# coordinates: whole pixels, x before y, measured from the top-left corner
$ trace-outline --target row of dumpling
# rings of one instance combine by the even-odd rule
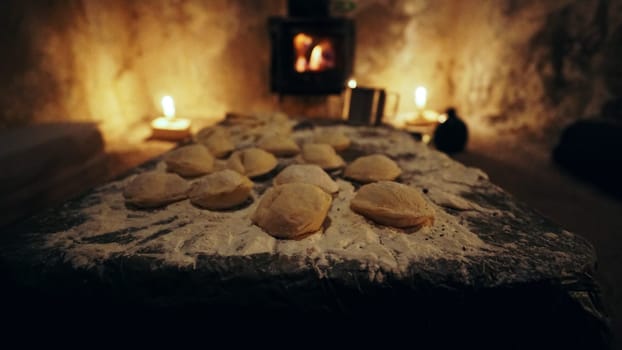
[[[216,170],[214,157],[225,156],[233,150],[232,143],[226,148],[228,136],[223,128],[212,128],[207,132],[199,133],[198,144],[182,147],[170,153],[165,159],[168,171],[187,177],[209,174],[192,186],[176,174],[152,172],[139,175],[126,188],[124,194],[129,203],[142,207],[156,207],[189,197],[193,205],[212,210],[220,210],[239,206],[250,198],[253,185],[251,178],[262,176],[272,171],[279,163],[273,154],[261,148],[250,148],[234,151],[225,162],[226,169]],[[332,201],[330,194],[338,192],[338,186],[323,169],[335,169],[343,166],[344,162],[329,143],[310,143],[303,145],[300,161],[307,164],[294,164],[284,169],[273,181],[274,186],[265,193],[252,217],[254,222],[275,237],[290,238],[318,230],[325,218]],[[353,210],[379,223],[402,227],[424,224],[429,221],[429,216],[418,215],[423,207],[416,194],[403,195],[416,191],[410,187],[389,181],[398,177],[402,171],[396,163],[384,155],[377,154],[358,158],[345,168],[344,176],[362,183],[382,181],[374,185],[363,186],[352,201]],[[282,156],[282,150],[292,143],[297,147],[296,142],[280,142],[287,136],[281,136],[259,141],[257,145]],[[324,133],[314,140],[337,141],[342,145],[337,147],[342,150],[349,146],[349,140],[342,135]],[[396,200],[415,205],[417,210],[401,213],[393,208]],[[225,141],[216,143],[216,139]]]
[[[124,194],[127,202],[135,206],[145,208],[161,207],[167,204],[190,196],[192,203],[205,209],[219,210],[234,207],[247,200],[253,185],[251,179],[263,176],[273,171],[279,165],[276,156],[286,157],[298,155],[300,147],[288,136],[283,127],[279,128],[282,133],[270,134],[270,136],[257,138],[254,147],[245,148],[235,151],[236,143],[228,129],[218,126],[200,130],[195,137],[196,144],[180,147],[170,152],[164,157],[167,173],[149,172],[137,176],[125,187]],[[194,178],[204,176],[192,185],[183,178]],[[250,126],[256,127],[256,124],[247,124],[254,118],[245,118],[245,127]],[[283,174],[284,178],[290,178],[291,171]],[[329,158],[328,165],[335,163]]]
[[[252,178],[260,177],[272,171],[278,162],[273,155],[258,149],[247,149],[232,155],[226,162],[227,168],[213,171],[213,158],[205,148],[199,145],[184,146],[170,154],[165,160],[168,173],[154,171],[141,174],[136,177],[125,187],[124,194],[127,202],[136,206],[146,208],[159,207],[184,198],[188,192],[194,205],[213,210],[227,209],[240,204],[246,200],[253,186]],[[344,176],[362,183],[385,180],[394,180],[401,172],[399,166],[385,155],[371,155],[358,158],[345,168]],[[321,167],[315,164],[294,164],[287,167],[276,176],[273,182],[276,185],[292,182],[307,182],[318,186],[329,193],[337,192],[338,187]],[[191,183],[178,175],[188,177],[202,175],[209,173],[193,185],[190,192]]]
[[[256,224],[274,237],[290,239],[296,238],[319,231],[329,212],[333,197],[322,187],[316,185],[317,179],[310,176],[300,177],[296,181],[283,184],[276,184],[263,195],[251,219]],[[363,185],[356,193],[350,202],[350,209],[355,212],[379,224],[403,228],[419,228],[425,226],[431,226],[434,222],[434,210],[415,188],[392,181],[383,180]],[[301,165],[293,165],[289,167],[295,167]],[[323,176],[328,176],[325,172]]]
[[[274,186],[264,193],[255,211],[251,216],[251,220],[271,235],[278,238],[296,238],[319,230],[329,211],[332,201],[331,195],[339,191],[339,187],[326,172],[316,165],[302,164],[293,164],[281,171],[273,180]],[[175,174],[159,172],[147,172],[137,176],[125,189],[124,196],[128,202],[141,207],[157,207],[188,198],[196,206],[213,210],[220,210],[237,206],[247,201],[251,196],[253,182],[247,177],[229,169],[225,169],[208,175],[192,186],[187,181]],[[434,212],[415,188],[395,182],[385,180],[366,184],[359,189],[350,204],[352,210],[380,224],[398,227],[418,227],[432,224],[434,220]]]
[[[267,174],[274,170],[279,162],[276,157],[289,157],[296,156],[295,161],[300,164],[315,164],[325,170],[331,170],[343,168],[346,164],[342,157],[337,153],[348,148],[351,142],[349,138],[339,131],[323,131],[315,134],[311,141],[304,143],[301,148],[288,134],[267,134],[257,140],[255,144],[249,147],[236,150],[235,144],[227,129],[217,126],[201,130],[197,135],[195,144],[184,146],[170,152],[165,158],[167,171],[176,173],[184,177],[193,177],[205,175],[223,169],[231,169],[251,178],[259,177]],[[351,164],[345,168],[345,177],[364,183],[381,180],[393,180],[400,175],[401,171],[396,163],[384,155],[376,154],[357,159]]]

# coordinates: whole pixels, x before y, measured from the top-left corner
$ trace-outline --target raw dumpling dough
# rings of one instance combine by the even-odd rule
[[[258,148],[248,148],[233,153],[227,162],[227,167],[232,170],[249,177],[257,177],[268,173],[276,167],[278,163],[277,159],[270,153]]]
[[[172,151],[166,156],[165,161],[168,171],[176,173],[180,175],[189,177],[203,175],[209,173],[213,170],[214,162],[214,158],[211,154],[208,149],[201,145],[196,144],[194,145],[184,146]]]
[[[336,130],[323,130],[317,132],[314,137],[314,142],[322,144],[328,144],[332,146],[336,151],[341,151],[346,149],[351,145],[351,140],[341,132]]]
[[[401,174],[401,170],[397,164],[392,160],[384,155],[378,154],[360,157],[359,157],[347,166],[344,171],[344,176],[351,179],[364,183],[386,180],[389,181],[396,179]]]
[[[302,150],[302,154],[301,154],[303,162],[306,163],[315,164],[326,170],[334,169],[342,167],[344,165],[344,161],[335,151],[333,147],[328,144],[304,144]]]
[[[325,219],[332,201],[332,197],[317,186],[303,183],[291,183],[272,187],[266,191],[252,216],[251,220],[271,235],[278,238],[293,238],[319,230]]]
[[[255,115],[255,118],[264,121],[263,130],[264,134],[266,132],[278,134],[283,135],[290,135],[292,130],[291,129],[291,123],[288,116],[286,114],[279,112],[274,113],[262,114]]]
[[[212,210],[217,210],[230,208],[240,204],[247,200],[253,187],[253,182],[247,177],[232,170],[227,169],[210,174],[193,186],[189,194],[190,200],[192,203],[200,207]]]
[[[331,178],[323,169],[316,165],[312,164],[295,164],[287,167],[276,176],[273,182],[274,186],[289,183],[306,183],[318,186],[327,193],[336,193],[339,189],[338,184],[334,181]]]
[[[227,113],[224,123],[230,126],[231,136],[238,148],[247,147],[254,144],[263,136],[270,134],[275,134],[287,136],[291,134],[291,122],[285,113],[275,113],[251,115],[244,115],[236,113]]]
[[[227,129],[218,126],[201,129],[197,134],[196,141],[208,148],[213,155],[218,158],[226,157],[229,154],[236,148]]]
[[[434,212],[432,208],[417,189],[403,184],[387,181],[381,181],[362,186],[352,200],[350,206],[352,210],[380,224],[397,227],[416,227],[431,226],[434,222]]]
[[[264,135],[257,143],[257,147],[273,154],[276,156],[283,156],[285,157],[297,155],[300,151],[299,146],[288,136],[278,134]]]
[[[187,198],[187,193],[190,187],[189,183],[178,175],[169,173],[159,172],[147,172],[136,176],[130,183],[125,186],[123,193],[126,202],[144,208],[160,207],[173,202]]]

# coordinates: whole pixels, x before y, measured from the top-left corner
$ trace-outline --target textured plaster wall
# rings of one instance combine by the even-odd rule
[[[1,4],[0,18],[9,31],[3,31],[2,45],[11,48],[4,59],[0,92],[0,124],[12,125],[36,121],[67,119],[100,121],[105,132],[119,134],[134,124],[160,115],[159,102],[163,95],[169,94],[174,96],[179,114],[195,118],[220,118],[229,109],[242,110],[269,109],[271,100],[268,87],[269,43],[266,25],[267,16],[278,13],[284,5],[277,1],[133,1],[112,0],[108,1],[82,0],[32,1],[10,0]]]
[[[5,51],[0,59],[0,127],[52,120],[96,120],[108,134],[121,135],[129,127],[148,120],[159,113],[159,100],[163,94],[173,94],[180,114],[195,118],[221,118],[226,111],[266,111],[281,108],[293,113],[323,114],[338,111],[339,98],[286,98],[278,105],[269,90],[269,41],[266,23],[268,16],[285,14],[285,1],[222,0],[200,1],[196,0],[110,1],[80,0],[36,1],[7,0],[0,4],[0,43]],[[456,107],[472,128],[499,137],[514,135],[552,142],[564,125],[581,117],[598,114],[603,101],[622,95],[622,69],[618,59],[622,53],[622,0],[439,0],[358,0],[355,9],[345,14],[355,19],[357,27],[355,76],[361,84],[383,87],[401,94],[400,112],[414,111],[413,89],[421,84],[429,89],[429,107],[439,110],[451,105]]]
[[[622,94],[622,67],[619,63],[622,52],[622,2],[613,0],[489,1],[472,0],[450,1],[361,1],[355,15],[359,28],[356,74],[363,80],[399,91],[403,98],[402,109],[414,108],[412,87],[420,84],[428,87],[431,107],[442,110],[449,105],[455,106],[472,128],[500,137],[509,134],[529,136],[536,141],[554,142],[560,130],[573,120],[598,114],[604,101]]]

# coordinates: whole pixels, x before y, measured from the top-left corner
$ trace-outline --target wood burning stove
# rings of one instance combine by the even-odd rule
[[[354,52],[354,23],[350,19],[338,17],[332,17],[328,15],[328,1],[289,1],[288,6],[288,17],[270,17],[269,22],[272,49],[271,72],[271,91],[281,94],[334,94],[341,93],[344,88],[346,80],[352,75]],[[306,7],[299,4],[306,4]]]

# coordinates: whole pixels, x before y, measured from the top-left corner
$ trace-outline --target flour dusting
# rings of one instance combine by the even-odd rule
[[[103,186],[90,195],[96,203],[80,211],[87,218],[83,223],[68,230],[49,235],[47,245],[64,251],[66,259],[76,266],[90,267],[115,256],[146,256],[155,258],[174,266],[195,266],[198,256],[245,257],[260,254],[287,256],[302,269],[313,269],[322,278],[334,263],[356,261],[361,269],[367,271],[370,280],[380,281],[389,273],[400,276],[423,259],[441,259],[464,260],[500,249],[486,244],[468,227],[462,215],[445,210],[465,211],[470,215],[504,214],[497,209],[485,208],[462,197],[461,193],[488,177],[480,170],[466,167],[414,140],[407,134],[381,128],[356,128],[342,125],[330,127],[338,129],[353,140],[351,148],[363,154],[382,153],[395,160],[403,170],[400,181],[408,185],[420,188],[435,210],[435,224],[415,232],[376,224],[351,210],[349,205],[356,192],[355,185],[337,176],[339,192],[334,195],[327,222],[320,231],[299,240],[277,240],[252,223],[250,219],[266,187],[257,183],[252,193],[253,203],[239,210],[218,212],[196,208],[187,199],[156,210],[142,210],[126,207],[122,193],[123,188],[136,174]],[[313,132],[321,132],[322,128],[297,131],[292,135],[298,143],[304,143],[312,137]],[[166,171],[161,161],[155,166],[154,171]],[[280,160],[283,166],[292,160]]]

